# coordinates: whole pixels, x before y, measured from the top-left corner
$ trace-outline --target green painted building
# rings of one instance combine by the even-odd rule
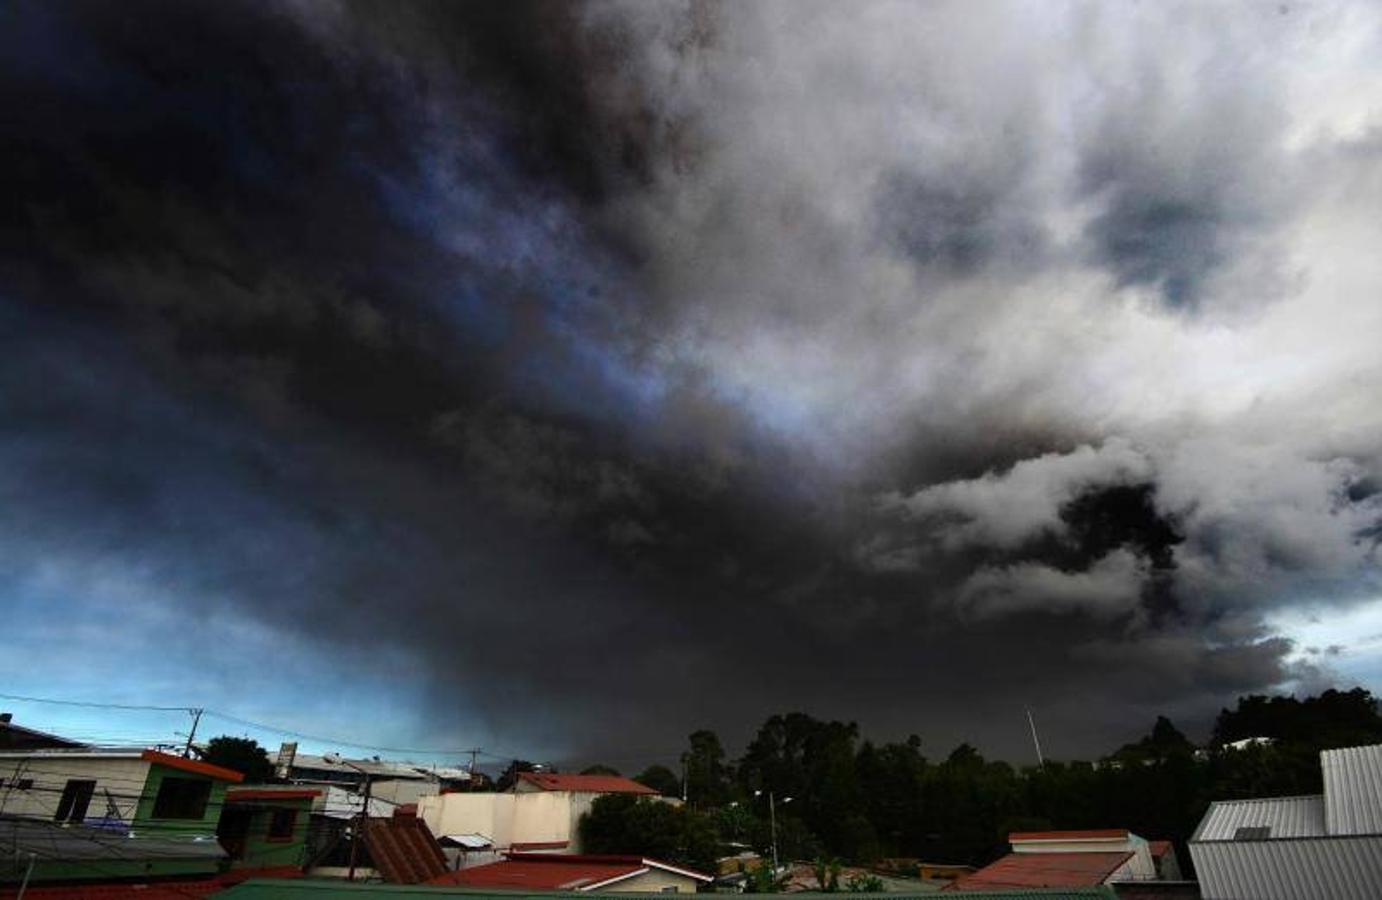
[[[229,789],[216,834],[229,857],[231,867],[237,869],[288,870],[300,871],[305,863],[306,844],[313,802],[320,794],[320,790],[270,785]]]
[[[32,883],[214,875],[222,868],[227,855],[215,838],[228,786],[243,780],[239,772],[153,750],[112,750],[82,748],[0,752],[0,882],[21,881],[27,876]]]

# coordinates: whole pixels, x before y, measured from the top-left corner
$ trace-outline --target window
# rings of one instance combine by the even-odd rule
[[[1270,835],[1270,826],[1242,826],[1237,829],[1233,839],[1240,841],[1256,841],[1267,840]]]
[[[82,822],[85,818],[96,784],[95,780],[74,780],[68,780],[61,796],[54,820],[60,822]]]
[[[274,809],[271,813],[266,838],[270,841],[291,841],[298,811],[291,809]]]
[[[156,796],[152,817],[156,819],[200,819],[204,817],[212,783],[208,780],[173,777],[163,777]]]

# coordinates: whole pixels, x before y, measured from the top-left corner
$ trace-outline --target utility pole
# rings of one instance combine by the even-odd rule
[[[1044,760],[1034,721],[1030,707],[1026,707],[1026,712],[1038,761],[1039,767],[1044,768]]]
[[[193,720],[191,728],[189,732],[183,754],[184,758],[190,758],[192,746],[199,721],[204,711],[202,708],[191,708],[186,711],[193,716]]]
[[[354,882],[359,845],[364,838],[364,831],[368,827],[369,809],[371,798],[371,777],[368,772],[364,772],[364,787],[363,806],[352,838],[348,876],[348,881]]]
[[[772,845],[773,876],[775,880],[779,869],[778,849],[776,839],[775,814],[775,802],[773,793],[769,791],[770,811],[771,841]]]

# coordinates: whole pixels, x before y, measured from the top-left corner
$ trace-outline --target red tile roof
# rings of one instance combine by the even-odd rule
[[[1012,853],[970,875],[958,879],[946,890],[973,891],[1006,888],[1096,886],[1102,884],[1124,863],[1134,855],[1131,851],[1111,852]]]
[[[602,885],[632,877],[654,868],[677,873],[706,883],[713,879],[708,875],[638,856],[621,856],[511,853],[506,860],[447,873],[427,883],[435,885],[458,885],[487,888],[587,891]]]
[[[1053,831],[1023,832],[1011,833],[1008,837],[1009,842],[1036,841],[1067,841],[1090,840],[1126,840],[1129,836],[1128,829],[1097,829]]]
[[[520,773],[519,779],[527,783],[547,791],[566,791],[600,793],[618,793],[656,795],[657,791],[635,781],[621,776],[542,773]]]
[[[1155,858],[1160,858],[1169,852],[1172,847],[1172,842],[1168,840],[1153,840],[1149,842],[1149,848],[1151,855]]]
[[[236,783],[243,781],[244,775],[238,772],[227,768],[164,753],[154,750],[143,750],[140,758],[145,761],[222,780],[230,781]]]

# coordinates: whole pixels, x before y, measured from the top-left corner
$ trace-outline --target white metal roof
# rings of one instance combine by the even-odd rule
[[[1269,828],[1265,839],[1320,837],[1328,835],[1325,825],[1324,798],[1318,795],[1213,802],[1191,841],[1233,841],[1241,828]]]
[[[1382,744],[1323,751],[1321,755],[1325,793],[1325,817],[1329,833],[1336,835],[1382,834]]]
[[[374,778],[390,778],[408,780],[467,780],[471,776],[467,770],[454,767],[438,766],[388,760],[364,759],[344,759],[339,762],[328,761],[323,756],[298,753],[292,759],[293,770],[315,770],[359,777],[362,771]]]
[[[451,842],[459,846],[469,849],[484,849],[492,846],[492,838],[479,833],[444,834],[439,840]]]
[[[1375,900],[1382,895],[1382,836],[1335,836],[1294,840],[1191,842],[1190,848],[1201,895],[1205,900],[1349,900]]]

